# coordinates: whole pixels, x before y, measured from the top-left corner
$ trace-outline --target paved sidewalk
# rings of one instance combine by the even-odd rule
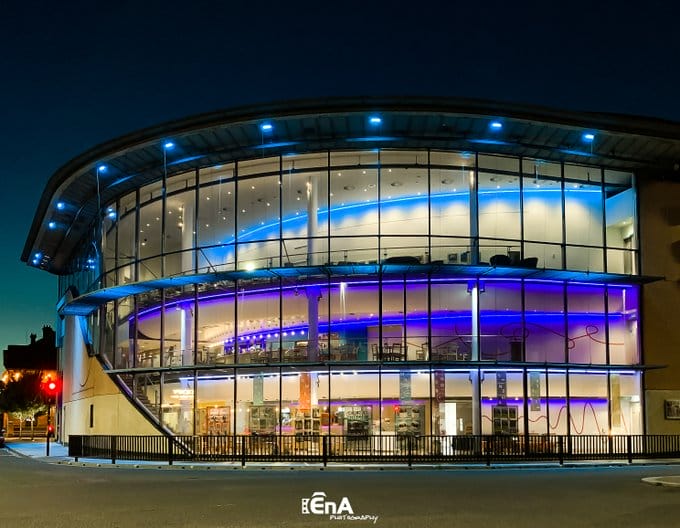
[[[45,439],[30,441],[9,439],[6,443],[7,448],[16,454],[49,463],[63,464],[72,466],[179,470],[183,469],[224,470],[262,470],[266,469],[277,470],[343,470],[347,471],[362,470],[376,471],[391,470],[427,469],[456,470],[483,469],[553,469],[561,467],[557,462],[496,463],[489,466],[483,463],[457,464],[415,464],[410,468],[404,464],[364,464],[330,463],[325,467],[318,463],[292,462],[247,462],[244,468],[240,462],[204,462],[176,461],[171,465],[166,462],[118,460],[113,465],[110,459],[79,458],[77,463],[73,457],[68,457],[68,447],[56,442],[50,442],[50,457],[46,456]],[[624,460],[599,460],[597,461],[583,461],[564,463],[563,468],[594,467],[624,467],[631,466]],[[649,484],[680,487],[680,476],[648,477],[642,480]],[[633,465],[680,465],[680,459],[650,459],[633,461]]]

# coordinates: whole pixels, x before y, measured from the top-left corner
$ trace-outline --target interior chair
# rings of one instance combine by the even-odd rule
[[[506,255],[502,254],[493,255],[490,259],[490,265],[495,267],[500,266],[511,266],[512,262],[510,257]]]
[[[538,263],[538,257],[528,257],[521,260],[519,265],[520,267],[531,268],[536,268]]]

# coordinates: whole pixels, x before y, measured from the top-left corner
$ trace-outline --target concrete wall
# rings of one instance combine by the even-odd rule
[[[663,369],[650,370],[645,377],[645,403],[647,433],[652,434],[671,433],[680,435],[680,420],[665,420],[664,415],[664,399],[680,399],[680,318],[680,183],[649,179],[640,177],[640,208],[641,274],[662,277],[664,279],[644,286],[642,298],[643,330],[642,341],[644,362],[648,365],[664,365]]]
[[[149,423],[124,396],[105,372],[96,358],[88,357],[84,341],[77,318],[69,315],[66,319],[60,369],[63,373],[63,386],[61,412],[59,424],[59,437],[68,443],[68,434],[115,434],[140,435],[159,434],[158,430]],[[93,406],[93,422],[90,428],[90,406]]]

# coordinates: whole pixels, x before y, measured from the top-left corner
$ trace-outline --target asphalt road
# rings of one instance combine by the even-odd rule
[[[384,527],[548,528],[553,527],[680,527],[680,488],[655,487],[640,482],[641,476],[680,475],[680,466],[659,466],[611,468],[506,469],[349,471],[232,469],[226,470],[135,469],[62,466],[15,456],[0,448],[0,528],[117,527],[220,527],[373,526],[373,520],[331,520],[328,515],[301,514],[301,500],[318,491],[326,492],[328,499],[338,503],[346,495],[356,516],[379,516],[375,526]]]

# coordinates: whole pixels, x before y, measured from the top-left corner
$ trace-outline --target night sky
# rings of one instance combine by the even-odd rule
[[[0,176],[5,190],[0,210],[3,284],[0,294],[0,347],[28,341],[28,334],[55,322],[56,278],[20,263],[20,256],[42,189],[54,170],[89,147],[136,129],[202,112],[260,102],[340,95],[431,95],[472,97],[573,109],[645,115],[680,121],[678,10],[671,2],[531,2],[313,2],[168,1],[54,2],[7,0],[0,11],[0,125],[2,129]]]

